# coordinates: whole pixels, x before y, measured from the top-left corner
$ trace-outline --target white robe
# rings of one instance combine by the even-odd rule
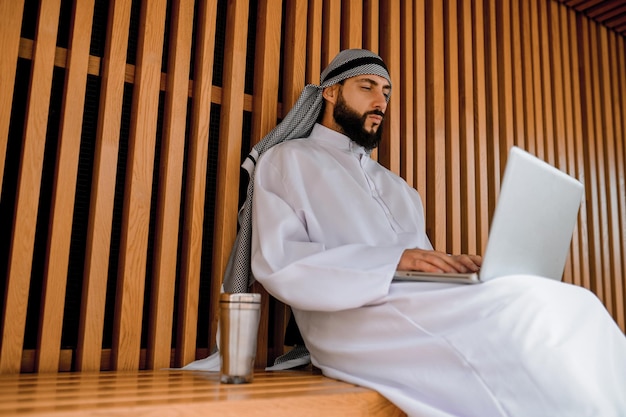
[[[291,306],[314,363],[327,376],[375,389],[411,416],[626,416],[626,339],[597,298],[586,289],[538,277],[526,276],[502,277],[480,285],[392,282],[393,273],[405,248],[433,248],[426,236],[422,204],[418,193],[399,177],[378,164],[348,138],[317,124],[309,138],[288,141],[272,148],[260,158],[255,173],[253,212],[252,269],[257,280],[274,296]]]

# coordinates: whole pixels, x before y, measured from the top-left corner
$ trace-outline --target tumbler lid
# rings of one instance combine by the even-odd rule
[[[220,298],[220,303],[250,303],[259,304],[261,301],[261,294],[257,293],[221,293]]]

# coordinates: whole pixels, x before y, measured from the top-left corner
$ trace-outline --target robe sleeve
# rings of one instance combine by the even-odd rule
[[[331,248],[319,242],[312,242],[307,231],[306,218],[288,203],[289,190],[284,186],[283,177],[269,164],[256,167],[252,217],[252,243],[251,258],[253,274],[269,293],[296,309],[312,311],[335,311],[349,309],[377,303],[387,295],[396,267],[405,248],[401,246],[374,246],[357,243],[341,245]]]

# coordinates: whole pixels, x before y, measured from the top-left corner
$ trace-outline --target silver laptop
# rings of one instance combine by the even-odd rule
[[[453,282],[462,283],[476,283],[511,274],[530,274],[558,280],[562,277],[583,193],[583,186],[579,181],[541,160],[517,147],[511,147],[496,207],[491,224],[488,241],[480,271],[476,273],[461,274],[441,273],[428,273],[412,271],[396,271],[394,280]]]

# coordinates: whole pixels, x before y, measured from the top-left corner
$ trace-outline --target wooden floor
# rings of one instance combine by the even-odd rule
[[[74,373],[0,375],[0,416],[179,416],[351,416],[404,416],[403,413],[376,392],[305,371],[257,372],[251,384],[233,385],[220,384],[218,374],[198,371],[169,371]]]

